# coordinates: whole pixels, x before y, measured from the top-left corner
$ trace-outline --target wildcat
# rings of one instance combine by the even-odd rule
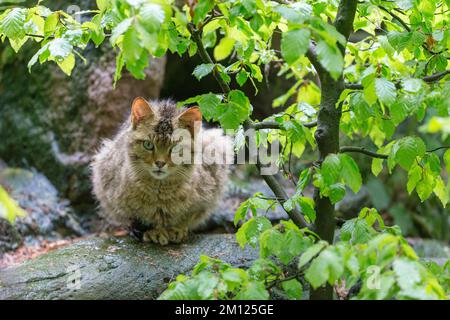
[[[189,232],[205,222],[216,206],[222,195],[228,174],[228,168],[225,162],[193,163],[195,150],[192,146],[196,144],[202,152],[207,151],[219,156],[226,155],[222,160],[227,160],[232,153],[230,140],[218,129],[201,129],[202,115],[198,107],[180,109],[170,100],[148,102],[142,98],[135,98],[131,110],[131,121],[127,121],[121,128],[113,140],[106,140],[91,163],[93,190],[100,204],[101,214],[113,223],[132,228],[134,224],[149,226],[143,233],[143,241],[162,244],[179,243],[185,240]],[[179,131],[189,133],[188,138],[180,142]],[[174,161],[174,154],[181,156],[190,161]]]

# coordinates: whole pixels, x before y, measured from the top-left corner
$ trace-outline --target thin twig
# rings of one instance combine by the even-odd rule
[[[388,158],[388,155],[384,154],[381,154],[367,150],[363,147],[356,147],[348,146],[344,146],[340,148],[339,152],[342,153],[354,152],[355,153],[361,153],[375,158],[386,159]]]
[[[450,73],[450,69],[448,70],[447,70],[423,77],[422,80],[427,83],[432,83],[440,80]],[[363,90],[364,88],[362,84],[354,83],[346,83],[345,86],[346,89],[359,90]],[[396,81],[395,86],[396,84],[397,89],[401,89],[401,81]]]

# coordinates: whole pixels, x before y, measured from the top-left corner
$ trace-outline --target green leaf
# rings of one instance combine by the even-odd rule
[[[225,37],[220,40],[220,41],[218,45],[214,48],[214,58],[218,61],[226,59],[232,52],[236,41],[234,38],[229,37]]]
[[[205,18],[208,13],[213,9],[215,4],[214,0],[199,0],[197,4],[195,5],[194,10],[194,16],[193,21],[196,25]]]
[[[341,183],[335,183],[329,187],[329,190],[328,195],[332,203],[334,204],[338,202],[344,198],[346,190],[344,185]]]
[[[395,102],[397,94],[396,93],[396,89],[395,84],[391,82],[384,78],[376,78],[375,81],[375,89],[378,99],[384,104],[388,106],[392,105]]]
[[[116,60],[116,67],[114,77],[114,81],[113,85],[115,89],[117,82],[121,77],[122,71],[124,64],[123,51],[122,51],[117,55]]]
[[[405,137],[397,141],[393,146],[391,153],[389,157],[393,159],[405,170],[409,170],[413,163],[416,159],[416,157],[422,157],[425,153],[426,150],[425,145],[422,140],[418,137]]]
[[[0,29],[8,38],[13,39],[17,39],[25,37],[25,31],[24,27],[26,16],[26,10],[22,8],[13,8],[7,15],[3,17],[0,23]]]
[[[367,243],[377,232],[365,221],[367,220],[355,218],[345,222],[341,229],[341,238],[343,241],[347,241],[353,244]]]
[[[133,19],[131,18],[127,18],[121,22],[113,29],[111,34],[110,41],[113,46],[117,43],[119,37],[128,31],[129,27],[130,28],[133,21]]]
[[[339,156],[335,154],[329,154],[325,159],[322,164],[321,167],[321,172],[323,176],[324,180],[327,185],[331,185],[340,180],[342,167],[341,160],[340,156]]]
[[[316,218],[316,213],[314,207],[314,201],[312,198],[306,197],[300,197],[299,199],[299,203],[302,213],[306,215],[308,217],[309,221],[314,222]]]
[[[69,56],[72,52],[73,47],[68,40],[67,40],[63,38],[56,38],[48,43],[48,49],[51,56],[55,58],[57,62],[63,62],[63,60]]]
[[[236,76],[236,82],[242,87],[246,82],[248,78],[248,72],[247,72],[243,69],[241,70],[240,70]]]
[[[372,161],[371,169],[372,173],[376,176],[382,171],[383,167],[383,159],[375,158]]]
[[[408,172],[407,192],[410,194],[414,190],[417,185],[417,184],[422,178],[422,169],[419,165],[415,164],[414,163]]]
[[[248,283],[244,285],[236,296],[235,299],[240,300],[268,300],[269,298],[269,294],[266,289],[263,283],[262,283],[255,281],[249,281]]]
[[[236,240],[243,249],[247,243],[253,247],[257,246],[256,245],[258,240],[259,234],[272,227],[271,222],[265,217],[261,216],[257,216],[250,219],[242,225],[239,229],[236,234]]]
[[[334,248],[330,247],[322,251],[319,256],[315,259],[313,261],[308,269],[305,274],[305,278],[312,286],[315,289],[323,285],[328,281],[329,284],[332,285],[337,281],[342,274],[344,270],[344,266],[342,258]]]
[[[432,174],[427,170],[423,170],[422,173],[422,178],[418,183],[416,187],[416,190],[418,195],[422,202],[429,198],[433,191],[435,183],[435,180]]]
[[[299,260],[298,267],[298,269],[300,269],[308,263],[325,248],[329,244],[325,241],[320,241],[308,248],[301,256]]]
[[[359,168],[353,158],[345,154],[341,154],[339,155],[342,168],[341,175],[345,182],[355,194],[358,192],[362,184],[362,178],[360,173]]]
[[[106,10],[109,6],[109,4],[110,0],[96,0],[96,3],[99,10],[102,11]]]
[[[59,20],[59,13],[55,12],[54,12],[45,19],[44,28],[44,34],[49,35],[47,34],[52,34],[55,30],[58,24]]]
[[[204,77],[212,72],[215,66],[216,65],[211,63],[209,64],[203,64],[196,66],[196,67],[193,72],[193,74],[199,81]]]
[[[26,42],[26,41],[30,38],[26,36],[20,39],[11,39],[10,37],[9,41],[11,46],[16,53],[18,53],[20,49]]]
[[[449,200],[449,191],[446,187],[444,183],[444,182],[440,176],[438,176],[435,181],[435,185],[433,190],[434,192],[441,202],[444,208],[445,208]]]
[[[419,272],[417,269],[417,264],[413,261],[403,258],[397,258],[393,263],[393,269],[396,275],[399,286],[404,290],[408,290],[412,288],[421,281],[421,277]]]
[[[70,76],[73,69],[75,65],[75,58],[74,54],[69,54],[62,62],[58,62],[57,64],[66,75]]]
[[[4,188],[0,185],[0,218],[3,218],[7,220],[12,224],[13,224],[17,216],[18,217],[24,217],[26,216],[26,212],[18,206],[18,205],[15,200],[10,197]]]
[[[336,80],[341,76],[343,70],[344,64],[344,60],[341,53],[336,45],[329,45],[326,41],[320,40],[316,46],[316,50],[318,57],[319,61],[326,70],[330,73],[332,77]]]
[[[445,165],[447,173],[449,173],[450,175],[450,149],[447,149],[444,154],[443,157],[443,158]]]
[[[290,279],[292,280],[284,281],[282,283],[282,287],[286,294],[289,299],[294,300],[300,300],[302,296],[303,288],[300,282],[296,279]]]
[[[217,106],[218,114],[218,119],[224,129],[237,129],[241,123],[247,119],[251,112],[251,106],[249,100],[243,92],[239,90],[232,90],[228,95],[228,103],[223,103]]]
[[[204,117],[208,122],[212,119],[217,119],[218,117],[218,112],[217,108],[219,104],[220,104],[222,100],[222,96],[220,95],[215,94],[211,93],[210,93],[202,95],[197,102],[198,102],[200,109]]]
[[[309,29],[303,28],[305,29],[296,29],[288,31],[283,33],[281,43],[281,53],[286,62],[291,65],[295,63],[299,58],[305,54],[309,47],[310,32]]]
[[[145,26],[146,30],[151,33],[157,32],[161,29],[161,25],[165,20],[165,13],[161,5],[154,3],[146,3],[140,10],[141,23]]]

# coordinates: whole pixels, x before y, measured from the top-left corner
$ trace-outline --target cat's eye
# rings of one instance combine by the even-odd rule
[[[150,151],[154,149],[154,145],[151,141],[147,140],[143,141],[143,146],[146,150],[150,150]]]

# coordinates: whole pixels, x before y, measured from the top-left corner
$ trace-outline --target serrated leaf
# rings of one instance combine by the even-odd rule
[[[372,173],[376,176],[382,171],[383,167],[383,159],[375,158],[372,161],[371,169]]]
[[[131,18],[127,18],[121,22],[113,29],[111,34],[110,41],[113,46],[117,43],[118,38],[125,33],[126,33],[131,26],[133,19]]]
[[[248,78],[248,71],[247,73],[244,69],[240,70],[236,76],[236,82],[242,87],[246,82]]]
[[[305,274],[305,278],[315,289],[323,285],[327,282],[331,285],[334,285],[334,282],[337,281],[344,271],[344,267],[342,258],[337,252],[331,248],[328,248],[321,252],[319,256],[315,259],[313,261],[308,269]]]
[[[226,59],[232,52],[236,41],[234,38],[229,37],[225,37],[220,40],[219,44],[215,47],[213,52],[214,54],[214,58],[218,61]]]
[[[281,53],[286,62],[291,65],[296,62],[299,58],[305,54],[309,47],[310,33],[309,29],[306,28],[302,29],[296,29],[285,32],[282,34],[281,47]]]
[[[57,64],[66,75],[70,76],[73,69],[75,65],[75,58],[74,54],[69,54],[62,62],[58,62]]]
[[[335,154],[329,154],[325,159],[322,164],[321,167],[321,172],[323,177],[326,184],[327,185],[331,185],[340,180],[342,167],[341,161],[339,156]]]
[[[417,185],[417,184],[422,178],[422,169],[421,167],[417,165],[413,165],[408,172],[407,191],[410,195],[413,190],[414,190]]]
[[[384,78],[376,78],[375,81],[375,89],[378,99],[384,104],[388,106],[392,105],[395,101],[397,96],[395,84]]]
[[[228,95],[228,103],[222,103],[217,106],[218,115],[218,119],[224,129],[237,129],[242,122],[246,120],[251,112],[251,106],[249,100],[242,91],[238,90],[232,90]]]
[[[193,74],[199,81],[204,77],[211,73],[213,70],[215,66],[216,65],[211,63],[209,64],[203,64],[196,66],[196,67],[193,72]]]
[[[194,16],[193,21],[196,25],[205,18],[209,11],[213,9],[215,4],[214,0],[200,0],[195,4],[194,11]]]
[[[301,299],[303,290],[303,288],[300,282],[296,279],[290,279],[290,280],[282,282],[282,287],[288,298],[292,300],[297,300]]]
[[[157,32],[161,29],[161,24],[165,21],[165,12],[161,6],[161,5],[154,3],[146,3],[140,10],[141,23],[144,25],[147,31],[152,33]]]
[[[25,31],[24,27],[26,16],[26,10],[22,8],[13,8],[10,12],[3,17],[0,23],[0,29],[8,38],[13,39],[19,39],[25,37]]]
[[[48,35],[54,32],[58,24],[59,20],[59,13],[55,12],[50,15],[46,17],[44,25],[44,34]]]
[[[429,197],[432,193],[435,185],[435,178],[427,171],[429,170],[423,170],[422,173],[422,179],[417,183],[416,190],[418,195],[422,202],[429,198]]]
[[[339,78],[342,73],[344,65],[344,61],[341,53],[335,44],[332,46],[325,41],[320,40],[316,46],[316,50],[318,57],[319,61],[324,68],[328,71],[335,80]]]
[[[302,213],[306,215],[308,217],[309,221],[314,222],[316,218],[316,213],[314,207],[314,201],[312,198],[304,197],[300,197],[299,199],[299,203]]]
[[[395,142],[392,148],[392,151],[390,157],[401,166],[404,170],[409,170],[413,163],[416,159],[416,157],[422,157],[425,153],[426,150],[425,145],[421,139],[417,137],[405,137]]]
[[[236,240],[243,249],[247,243],[248,244],[253,247],[255,247],[258,241],[258,236],[266,230],[272,227],[271,222],[265,217],[261,216],[257,216],[250,219],[243,224],[238,230],[236,234]]]
[[[249,281],[248,283],[243,286],[239,292],[236,297],[237,300],[265,300],[269,299],[269,294],[266,289],[263,283],[258,282],[254,281]]]
[[[443,157],[443,158],[445,165],[447,173],[449,173],[450,175],[450,149],[447,149],[444,154]]]
[[[220,103],[221,103],[222,99],[221,95],[213,94],[214,93],[210,93],[206,94],[203,94],[197,101],[199,105],[201,111],[204,117],[208,122],[212,119],[217,119],[218,117],[218,112],[217,108]]]
[[[434,192],[441,202],[444,208],[445,208],[449,200],[449,189],[447,188],[446,187],[444,182],[440,176],[438,176],[435,180],[435,185],[433,191]]]
[[[351,156],[344,154],[339,155],[342,168],[341,174],[346,184],[346,185],[350,187],[354,193],[358,192],[362,184],[362,179],[360,171],[358,166]]]
[[[329,244],[325,241],[320,241],[308,248],[301,256],[298,263],[298,269],[300,269],[308,263],[318,254]]]
[[[344,198],[346,192],[345,185],[341,183],[335,183],[329,187],[329,190],[328,195],[332,203],[334,204],[338,202]]]

